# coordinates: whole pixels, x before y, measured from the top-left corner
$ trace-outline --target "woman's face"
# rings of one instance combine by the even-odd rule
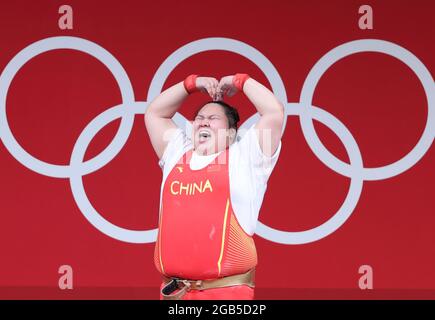
[[[208,103],[199,111],[193,122],[193,143],[195,150],[198,154],[205,155],[211,154],[225,150],[232,141],[233,137],[235,134],[235,129],[228,129],[228,120],[223,108],[219,104],[213,103]]]

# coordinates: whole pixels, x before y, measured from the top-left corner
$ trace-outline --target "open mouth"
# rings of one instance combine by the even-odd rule
[[[199,142],[204,142],[210,139],[211,138],[211,134],[210,131],[206,130],[200,130],[198,134],[199,138]]]

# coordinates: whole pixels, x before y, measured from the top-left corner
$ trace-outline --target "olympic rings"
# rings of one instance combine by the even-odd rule
[[[285,106],[287,116],[299,116],[303,134],[310,148],[321,161],[332,170],[351,179],[348,195],[339,209],[328,221],[312,229],[298,232],[289,232],[274,229],[259,222],[256,233],[260,236],[273,242],[285,244],[303,244],[319,240],[333,233],[349,218],[356,206],[362,191],[364,181],[385,179],[393,177],[409,169],[421,159],[431,146],[435,136],[435,86],[432,76],[423,63],[414,55],[404,48],[388,41],[371,39],[357,40],[340,45],[327,53],[314,65],[304,82],[299,103],[287,103],[286,91],[282,80],[272,63],[260,52],[252,46],[237,40],[225,38],[206,38],[188,43],[171,54],[161,65],[152,79],[146,101],[135,101],[131,83],[123,67],[109,52],[91,41],[75,37],[51,37],[31,44],[18,53],[7,65],[0,76],[0,138],[7,149],[16,160],[31,170],[44,175],[56,178],[69,178],[73,197],[85,218],[97,229],[110,237],[129,243],[150,243],[156,241],[157,229],[139,231],[122,228],[111,223],[102,217],[91,204],[84,189],[82,177],[101,168],[111,161],[122,149],[132,129],[135,114],[144,114],[149,102],[159,95],[168,76],[177,65],[194,54],[211,50],[222,50],[240,54],[257,65],[266,76],[275,95]],[[115,77],[121,92],[122,103],[105,111],[92,120],[81,133],[73,148],[69,165],[57,165],[44,162],[32,156],[18,144],[10,129],[6,115],[6,100],[9,87],[15,75],[23,65],[37,55],[54,49],[71,49],[81,51],[91,55],[103,63]],[[347,128],[333,115],[318,107],[312,105],[312,99],[317,83],[329,67],[342,58],[360,52],[377,52],[389,55],[400,60],[413,70],[422,84],[428,103],[428,115],[426,125],[421,137],[413,149],[401,159],[391,164],[375,168],[365,168],[359,148],[354,138]],[[321,122],[332,130],[342,142],[350,159],[350,164],[344,163],[329,152],[319,139],[313,125],[313,119]],[[121,124],[114,138],[106,148],[93,159],[83,162],[84,155],[90,143],[97,133],[108,124],[121,117]],[[191,124],[178,112],[173,118],[179,127],[188,129]],[[254,114],[242,124],[241,129],[248,128],[258,120],[259,114]]]

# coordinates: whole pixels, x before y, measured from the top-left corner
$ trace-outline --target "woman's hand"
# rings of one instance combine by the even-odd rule
[[[233,81],[233,75],[229,75],[231,76],[226,76],[220,79],[219,83],[217,87],[217,93],[219,94],[221,98],[225,95],[231,97],[237,93],[238,89],[234,86]]]
[[[212,77],[197,77],[196,82],[196,88],[205,93],[208,93],[213,100],[215,100],[217,93],[217,88],[219,83],[218,80]]]

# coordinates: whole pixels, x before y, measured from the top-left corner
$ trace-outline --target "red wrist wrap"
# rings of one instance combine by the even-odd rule
[[[239,91],[243,91],[243,86],[247,79],[248,80],[250,78],[248,74],[244,74],[238,73],[233,77],[233,84]]]
[[[199,75],[191,74],[193,75],[189,75],[184,81],[184,86],[187,92],[190,94],[194,92],[198,91],[198,89],[196,86],[196,79],[198,76]]]

